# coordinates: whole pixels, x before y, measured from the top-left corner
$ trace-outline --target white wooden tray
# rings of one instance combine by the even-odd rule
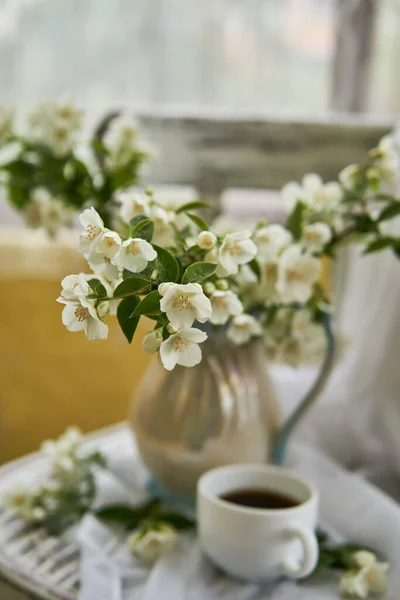
[[[59,538],[52,537],[42,528],[27,525],[11,511],[0,506],[0,600],[77,600],[79,588],[79,552],[70,530]],[[0,498],[11,491],[16,485],[33,486],[41,482],[46,475],[47,459],[36,453],[0,467]],[[105,451],[112,450],[120,443],[121,434],[126,433],[126,427],[122,424],[96,433],[87,437],[87,447],[93,446],[100,447]]]

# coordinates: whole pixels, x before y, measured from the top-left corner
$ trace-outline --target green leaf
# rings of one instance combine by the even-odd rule
[[[160,304],[161,296],[158,291],[153,291],[146,295],[143,299],[135,308],[131,314],[131,318],[140,315],[157,315],[161,312],[160,309]]]
[[[184,204],[175,211],[176,213],[177,214],[188,211],[193,210],[205,208],[211,208],[211,205],[205,202],[199,201],[195,201]]]
[[[399,215],[400,215],[400,202],[393,202],[393,203],[384,208],[381,212],[377,220],[379,222],[392,219]]]
[[[187,213],[187,215],[191,220],[200,230],[201,231],[205,231],[209,230],[209,226],[208,225],[202,218],[197,215],[191,213]]]
[[[87,463],[91,463],[105,469],[107,466],[107,460],[105,456],[99,451],[95,451],[85,457],[85,462]]]
[[[392,247],[400,247],[400,240],[396,238],[387,236],[389,237],[382,237],[375,240],[369,243],[365,249],[363,254],[367,254],[380,251]]]
[[[139,238],[150,242],[154,234],[154,222],[150,219],[145,219],[137,223],[135,227],[131,230],[130,235],[131,238]]]
[[[119,304],[117,310],[117,318],[120,326],[123,332],[129,343],[131,343],[139,321],[140,316],[138,316],[131,318],[132,314],[139,305],[140,301],[138,297],[134,296],[130,296],[123,299]]]
[[[217,268],[217,265],[211,263],[203,262],[196,262],[189,266],[188,266],[183,275],[182,280],[182,284],[193,283],[199,283],[203,281],[214,274]]]
[[[380,232],[378,230],[377,223],[369,216],[365,214],[360,215],[352,215],[352,218],[357,228],[358,233]]]
[[[116,522],[124,525],[131,529],[135,528],[141,521],[159,512],[160,502],[157,498],[139,507],[132,507],[124,505],[110,505],[102,508],[95,511],[95,515],[99,518],[108,521]]]
[[[93,279],[89,280],[88,283],[91,288],[95,293],[97,297],[101,298],[105,298],[107,297],[107,293],[106,289],[102,283],[97,279],[93,278]]]
[[[159,282],[177,282],[179,277],[179,265],[177,261],[172,254],[165,249],[154,244],[153,247],[157,253],[157,257],[156,261],[158,272],[158,278]]]
[[[134,229],[138,223],[149,219],[149,217],[145,215],[138,215],[131,219],[129,224],[130,224],[131,229]]]
[[[195,523],[194,521],[179,513],[175,512],[164,512],[166,513],[161,512],[159,515],[159,519],[173,526],[178,530],[184,530],[191,529],[195,527]]]
[[[248,265],[257,278],[258,281],[262,280],[261,279],[261,270],[259,264],[256,259],[254,259],[248,263]]]
[[[304,213],[306,206],[302,201],[298,201],[295,206],[292,212],[289,216],[287,220],[286,226],[293,236],[294,240],[300,239],[302,232],[302,226]]]
[[[47,515],[43,523],[43,524],[47,531],[51,536],[58,536],[73,523],[79,519],[79,516],[72,513],[66,514],[62,511],[56,511],[52,513]]]
[[[132,295],[136,293],[140,290],[148,287],[154,283],[150,280],[139,277],[130,276],[120,283],[115,290],[113,296],[115,298],[121,298]]]
[[[400,201],[393,196],[388,194],[380,193],[379,193],[374,195],[373,200],[375,202],[384,202],[395,203]]]

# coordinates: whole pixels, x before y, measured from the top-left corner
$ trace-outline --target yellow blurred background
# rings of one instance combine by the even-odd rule
[[[47,240],[44,234],[21,229],[1,231],[0,241],[0,463],[37,449],[43,439],[56,436],[69,425],[76,425],[86,432],[122,420],[127,416],[132,395],[150,359],[140,348],[146,323],[142,321],[131,347],[127,342],[119,328],[116,318],[108,317],[109,335],[108,340],[89,343],[83,333],[72,334],[66,330],[61,321],[62,306],[56,302],[60,289],[60,280],[68,274],[85,271],[85,263],[76,251],[76,238],[74,234],[65,235],[55,242]]]

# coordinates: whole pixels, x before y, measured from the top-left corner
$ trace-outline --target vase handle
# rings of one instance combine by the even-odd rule
[[[335,341],[332,329],[331,318],[330,313],[324,312],[322,322],[327,341],[326,354],[317,378],[310,389],[301,401],[299,405],[287,419],[278,433],[274,441],[272,448],[271,459],[274,464],[280,465],[284,464],[287,446],[290,436],[300,420],[305,413],[312,405],[326,385],[334,366],[335,358]]]

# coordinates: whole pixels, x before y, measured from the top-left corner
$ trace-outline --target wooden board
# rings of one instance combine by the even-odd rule
[[[392,129],[393,123],[390,119],[368,120],[365,116],[351,117],[332,115],[322,121],[272,117],[267,115],[251,116],[213,112],[164,109],[150,114],[140,110],[136,111],[148,137],[159,150],[159,157],[148,175],[149,183],[186,184],[193,185],[203,192],[216,193],[228,187],[239,187],[277,189],[290,180],[300,180],[306,172],[317,172],[326,180],[334,179],[344,166],[364,159],[368,150],[375,145],[380,138]]]

